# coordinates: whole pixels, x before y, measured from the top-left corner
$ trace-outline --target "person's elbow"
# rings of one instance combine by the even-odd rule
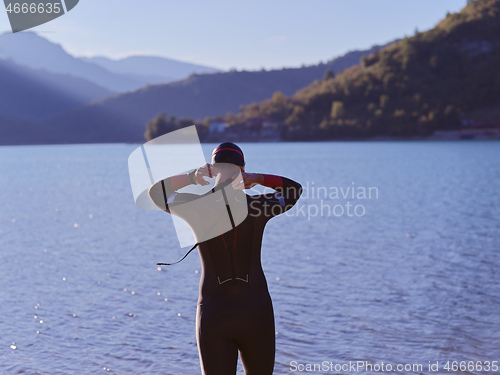
[[[291,198],[296,202],[300,197],[302,195],[303,189],[302,185],[300,183],[296,182],[295,181],[295,185],[293,188],[291,192],[292,196]]]

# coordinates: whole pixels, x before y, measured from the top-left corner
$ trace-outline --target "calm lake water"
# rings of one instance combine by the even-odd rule
[[[500,142],[389,142],[241,144],[247,158],[247,171],[279,174],[295,179],[308,188],[292,212],[270,220],[264,236],[262,261],[275,307],[277,348],[275,374],[293,374],[291,363],[306,365],[325,361],[341,364],[362,360],[374,364],[423,364],[422,373],[450,373],[443,368],[447,361],[500,361],[500,239]],[[162,212],[141,211],[134,204],[128,176],[127,159],[135,145],[75,145],[70,146],[0,147],[0,302],[0,374],[200,374],[195,334],[195,318],[201,262],[195,252],[179,265],[158,269],[155,263],[173,261],[183,255],[170,217]],[[439,371],[428,371],[428,362],[439,364]],[[322,371],[308,373],[356,373],[352,371]],[[205,145],[207,157],[214,145]]]

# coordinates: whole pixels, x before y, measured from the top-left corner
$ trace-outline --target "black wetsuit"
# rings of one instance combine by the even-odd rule
[[[290,209],[297,201],[301,193],[301,185],[284,177],[275,177],[273,181],[279,181],[274,188],[277,192],[251,196],[247,195],[248,215],[242,222],[230,231],[199,244],[198,248],[202,264],[202,269],[197,314],[197,339],[203,375],[236,375],[238,352],[247,375],[263,375],[272,374],[274,366],[275,346],[275,335],[273,306],[261,264],[261,246],[264,227],[269,219]],[[166,183],[166,197],[170,203],[181,203],[200,197],[190,194],[178,194],[171,200],[173,192],[170,187],[170,183]],[[166,211],[170,212],[168,205]]]

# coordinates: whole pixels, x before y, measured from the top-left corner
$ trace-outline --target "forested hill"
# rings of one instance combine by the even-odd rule
[[[430,135],[435,129],[454,129],[461,126],[461,121],[476,113],[500,107],[500,0],[479,0],[468,5],[459,13],[449,14],[434,28],[425,32],[415,34],[361,59],[360,64],[321,81],[317,81],[290,97],[275,95],[272,99],[247,106],[232,120],[232,124],[246,123],[248,119],[258,117],[284,121],[286,125],[283,134],[286,139],[318,139],[344,137],[367,137],[380,135],[399,136]]]
[[[57,142],[83,143],[88,142],[140,142],[144,140],[145,125],[148,121],[162,112],[166,112],[170,116],[182,117],[201,120],[208,116],[225,115],[228,111],[237,112],[242,105],[270,98],[276,90],[290,95],[314,81],[323,77],[327,70],[338,71],[357,64],[361,56],[373,52],[375,47],[367,51],[354,51],[325,63],[310,66],[264,71],[234,71],[223,73],[193,75],[187,79],[169,84],[148,86],[139,90],[114,96],[48,120],[44,125],[51,129]]]

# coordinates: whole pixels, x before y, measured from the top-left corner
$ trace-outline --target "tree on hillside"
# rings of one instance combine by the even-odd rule
[[[167,121],[167,113],[161,113],[153,119],[148,122],[146,126],[146,131],[144,135],[147,141],[148,141],[165,134],[172,131],[176,130],[175,117],[171,116]]]
[[[326,81],[330,79],[335,78],[335,76],[334,72],[330,69],[328,69],[325,73],[323,79],[323,81]]]
[[[286,97],[282,92],[278,91],[276,91],[273,95],[271,100],[272,104],[279,105],[284,105],[286,101],[287,98]]]
[[[344,114],[344,106],[343,102],[339,101],[334,101],[332,104],[330,116],[333,118],[339,118],[343,116]]]
[[[181,118],[177,123],[176,128],[180,129],[186,127],[194,125],[194,121],[192,119],[186,118]]]

